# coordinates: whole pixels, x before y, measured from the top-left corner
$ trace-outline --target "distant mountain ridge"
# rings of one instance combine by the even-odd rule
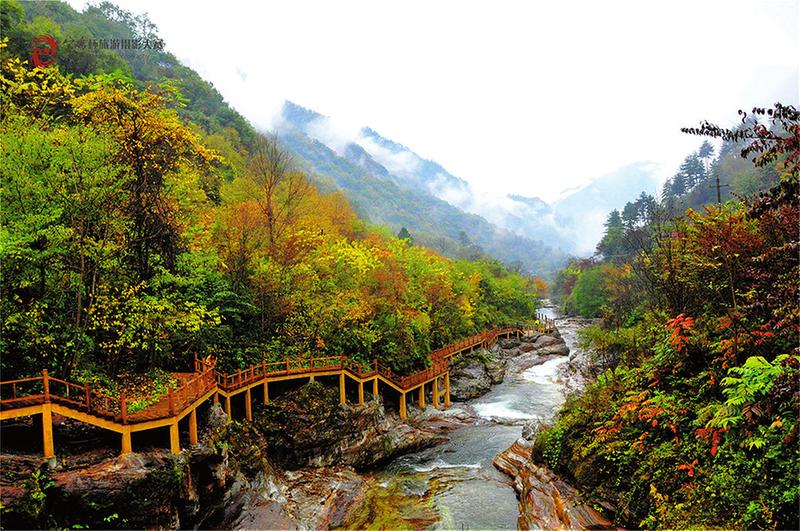
[[[352,173],[364,173],[385,183],[389,182],[404,193],[409,193],[425,204],[433,198],[445,202],[466,214],[478,215],[490,224],[524,239],[538,242],[560,255],[566,253],[591,254],[602,233],[602,224],[608,212],[635,198],[641,191],[655,188],[657,181],[652,163],[636,163],[596,179],[550,204],[538,198],[512,194],[492,196],[474,191],[468,182],[450,173],[439,163],[423,158],[406,146],[382,136],[372,128],[364,127],[350,138],[333,133],[328,117],[287,101],[277,133],[296,148],[299,134],[328,147],[333,153],[328,154],[345,160],[362,171],[343,169],[340,162],[326,161],[322,166],[335,166],[351,175],[330,175],[340,188],[348,192],[355,203],[374,201],[380,190],[371,190],[367,197],[360,197],[366,190],[357,190],[359,186],[370,187],[365,182],[358,186],[352,179]],[[397,220],[403,219],[420,230],[438,232],[438,225],[381,210],[396,208],[384,202],[383,206],[361,207],[373,222],[386,221],[392,228]],[[324,170],[318,167],[320,152],[310,168],[324,175]],[[501,251],[493,254],[506,260],[508,254]],[[495,247],[482,240],[479,245],[488,249]],[[459,237],[445,230],[450,240]],[[437,208],[447,210],[443,205],[437,203]],[[449,209],[451,216],[460,216]],[[487,232],[485,226],[480,232]]]
[[[375,224],[385,225],[396,232],[405,225],[417,241],[450,256],[463,256],[478,249],[529,272],[549,277],[566,262],[566,254],[535,239],[522,237],[490,223],[481,216],[466,212],[432,194],[427,186],[425,178],[444,170],[437,164],[415,156],[409,158],[407,172],[398,171],[404,165],[402,160],[390,160],[393,153],[407,154],[407,149],[366,129],[361,132],[374,140],[374,145],[349,142],[338,152],[312,135],[314,120],[325,118],[297,105],[287,103],[281,121],[274,131],[279,138],[296,156],[301,166],[313,176],[323,188],[343,190],[360,216]],[[418,166],[425,169],[419,173],[412,173]],[[377,154],[383,162],[378,161],[373,154]],[[411,180],[412,175],[422,176]]]

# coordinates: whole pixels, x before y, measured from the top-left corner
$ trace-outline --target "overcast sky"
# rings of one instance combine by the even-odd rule
[[[679,128],[706,119],[731,124],[739,108],[798,101],[799,1],[665,1],[601,2],[395,1],[237,1],[115,0],[117,4],[136,13],[148,12],[171,52],[214,84],[231,104],[258,127],[268,128],[282,102],[287,99],[333,118],[345,133],[363,124],[439,163],[480,190],[554,198],[562,191],[637,160],[658,162],[665,174],[671,174],[700,140],[681,134]],[[86,1],[69,0],[80,10]]]

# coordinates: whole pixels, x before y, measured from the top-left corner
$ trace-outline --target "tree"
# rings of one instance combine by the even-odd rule
[[[597,252],[607,259],[613,261],[624,259],[625,251],[624,239],[625,235],[625,225],[619,211],[614,208],[609,214],[605,223],[605,232],[597,247]]]
[[[408,244],[413,244],[414,239],[410,233],[404,225],[397,234],[397,238],[402,240],[406,240],[410,243]]]
[[[274,256],[276,252],[276,245],[288,227],[297,218],[302,200],[309,193],[310,186],[304,175],[293,168],[293,163],[289,152],[281,147],[276,137],[259,135],[256,139],[254,152],[249,167],[247,177],[255,187],[252,196],[258,204],[265,219],[270,253]]]
[[[705,168],[699,157],[695,152],[686,157],[684,161],[681,165],[678,172],[678,176],[676,176],[676,183],[679,179],[685,188],[684,193],[689,191],[705,180],[706,174]],[[676,195],[681,195],[676,191]]]
[[[623,222],[620,213],[616,208],[610,212],[604,225],[607,231],[614,228],[623,228]]]
[[[744,146],[741,150],[741,156],[746,159],[753,155],[752,162],[759,168],[785,157],[784,168],[791,178],[797,179],[800,168],[800,113],[794,106],[775,103],[772,108],[753,107],[750,114],[742,110],[737,111],[741,118],[741,126],[734,128],[724,128],[703,120],[698,128],[681,128],[682,132],[694,135],[720,138],[727,142],[744,142]],[[765,119],[770,128],[758,120]]]
[[[623,222],[626,228],[633,228],[637,224],[639,216],[639,210],[637,204],[634,202],[627,202],[624,207],[621,216]]]
[[[126,209],[133,221],[133,236],[132,243],[135,265],[141,280],[152,276],[156,265],[162,264],[173,270],[181,244],[182,223],[179,201],[192,198],[171,196],[170,190],[184,186],[180,179],[196,179],[203,168],[217,159],[217,155],[203,146],[196,135],[181,123],[175,112],[165,108],[169,92],[154,90],[140,92],[124,80],[104,79],[100,87],[77,98],[72,102],[75,119],[84,124],[111,134],[119,147],[116,153],[117,162],[131,169],[133,179],[128,187],[129,194]]]

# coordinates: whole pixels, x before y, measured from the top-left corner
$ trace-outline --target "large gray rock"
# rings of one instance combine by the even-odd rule
[[[451,400],[466,401],[481,396],[490,390],[492,384],[492,380],[486,367],[482,362],[478,361],[468,365],[451,369],[450,374]]]
[[[492,385],[496,385],[502,383],[505,377],[508,362],[506,358],[494,358],[484,362],[487,374]]]
[[[537,338],[533,344],[534,348],[540,348],[560,343],[563,343],[563,340],[547,335],[542,335]]]

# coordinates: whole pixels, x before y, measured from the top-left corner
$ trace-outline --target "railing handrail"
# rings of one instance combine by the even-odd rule
[[[156,395],[126,396],[122,393],[115,397],[92,388],[90,383],[80,384],[49,376],[45,370],[40,376],[0,382],[0,386],[12,386],[14,398],[0,398],[0,405],[34,399],[48,401],[52,398],[68,401],[86,408],[89,412],[95,412],[118,419],[124,423],[150,420],[158,413],[156,406],[168,405],[166,417],[181,415],[191,403],[215,388],[231,391],[265,380],[272,376],[321,372],[333,369],[347,370],[361,377],[379,375],[405,391],[446,372],[449,368],[451,355],[479,345],[488,346],[504,333],[548,330],[554,328],[554,320],[537,313],[536,323],[505,325],[478,333],[430,352],[430,366],[408,375],[398,375],[388,366],[375,359],[367,366],[343,355],[302,358],[287,358],[282,361],[262,362],[230,374],[224,373],[216,369],[216,360],[200,358],[195,354],[195,372],[181,374],[194,376],[180,379],[177,387]],[[16,385],[42,381],[43,393],[17,396]],[[128,413],[128,404],[141,400],[152,400],[151,404],[138,412]],[[82,392],[70,396],[70,386]],[[65,386],[66,396],[61,392],[60,385]]]

